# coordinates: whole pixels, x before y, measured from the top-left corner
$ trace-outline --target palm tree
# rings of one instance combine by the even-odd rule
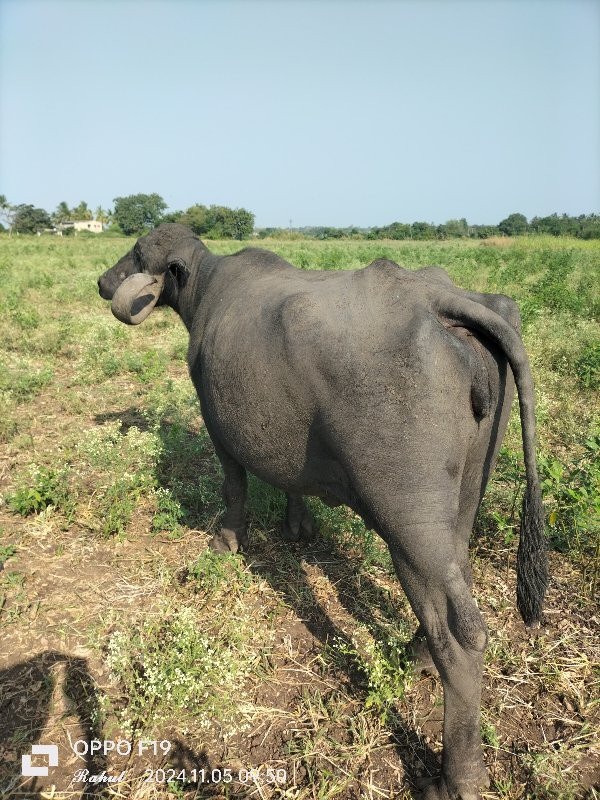
[[[91,220],[93,217],[91,210],[88,207],[86,201],[81,201],[77,207],[71,210],[73,220]]]
[[[53,215],[53,218],[55,222],[59,223],[67,221],[71,219],[71,213],[69,209],[68,205],[65,201],[61,201],[57,207]]]
[[[112,212],[108,209],[103,209],[100,204],[96,209],[94,213],[94,219],[100,221],[104,224],[109,223],[112,219]]]

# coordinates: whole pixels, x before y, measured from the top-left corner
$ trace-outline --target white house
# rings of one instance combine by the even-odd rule
[[[103,230],[103,223],[98,220],[83,220],[79,221],[68,221],[60,223],[57,227],[60,233],[68,228],[72,228],[76,231],[88,231],[96,233],[101,233]]]

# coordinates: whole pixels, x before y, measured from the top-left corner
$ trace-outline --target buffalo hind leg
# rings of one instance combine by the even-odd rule
[[[420,622],[409,646],[409,651],[414,668],[417,673],[422,672],[432,675],[438,675],[438,671],[430,651],[424,626]],[[468,537],[464,540],[455,538],[459,566],[465,583],[469,590],[472,590],[473,581],[472,572],[468,554]]]
[[[457,561],[465,583],[470,591],[473,585],[473,578],[469,555],[469,541],[479,506],[481,490],[473,489],[468,483],[468,479],[463,479],[459,504],[458,525],[454,532],[454,555]],[[438,672],[430,652],[424,627],[420,623],[410,645],[410,650],[415,671],[436,675]]]
[[[281,529],[281,535],[284,540],[290,542],[297,542],[301,539],[307,542],[313,541],[316,534],[316,524],[312,515],[306,506],[302,495],[296,494],[287,494],[287,505],[286,512]]]
[[[224,471],[224,478],[222,493],[226,508],[222,521],[220,531],[214,535],[209,544],[212,549],[221,553],[245,551],[248,545],[246,514],[247,480],[245,469],[220,447],[214,446]]]
[[[464,576],[458,559],[453,551],[454,538],[450,530],[445,535],[431,531],[429,536],[423,536],[423,529],[408,533],[412,541],[420,540],[421,548],[411,548],[410,562],[402,558],[400,548],[390,547],[397,574],[425,634],[429,652],[442,680],[444,693],[444,710],[442,776],[438,782],[428,787],[424,795],[425,800],[478,800],[480,787],[487,785],[488,779],[483,760],[480,727],[480,713],[483,654],[487,641],[487,630]]]

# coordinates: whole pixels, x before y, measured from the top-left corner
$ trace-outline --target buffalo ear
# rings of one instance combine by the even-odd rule
[[[190,275],[190,265],[193,265],[196,252],[200,240],[194,235],[190,235],[179,239],[170,250],[166,258],[167,270],[172,274],[176,281],[179,289],[184,287]]]
[[[144,321],[149,315],[158,301],[164,285],[164,274],[152,275],[145,273],[134,273],[123,281],[113,295],[111,307],[112,312],[115,317],[126,324],[137,325]]]
[[[176,256],[174,257],[170,257],[168,264],[168,270],[175,279],[179,288],[182,289],[186,283],[190,273],[186,263],[182,258]]]

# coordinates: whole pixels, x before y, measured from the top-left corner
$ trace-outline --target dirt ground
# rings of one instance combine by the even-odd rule
[[[24,591],[7,599],[3,614],[17,613],[18,624],[3,624],[1,669],[0,778],[4,798],[75,798],[103,794],[114,797],[311,797],[318,770],[335,775],[335,796],[345,798],[418,796],[418,789],[438,772],[442,711],[439,681],[424,675],[416,678],[400,703],[391,725],[373,726],[364,710],[364,686],[352,670],[333,667],[321,657],[328,640],[352,630],[355,583],[352,566],[316,542],[308,548],[292,545],[306,596],[299,601],[299,586],[277,587],[287,602],[278,617],[272,642],[264,653],[265,669],[262,676],[252,675],[244,691],[238,731],[222,731],[217,724],[204,732],[165,726],[155,738],[172,742],[167,757],[151,743],[133,754],[74,754],[73,742],[120,739],[117,720],[108,718],[101,727],[95,713],[98,693],[110,695],[118,691],[107,672],[101,648],[90,642],[90,631],[104,629],[110,615],[153,614],[157,580],[149,565],[168,564],[172,574],[182,575],[190,558],[206,547],[207,535],[195,530],[180,542],[149,535],[143,513],[126,541],[102,540],[74,528],[57,537],[51,518],[21,519],[3,512],[1,523],[20,546],[9,567],[24,576]],[[484,682],[484,717],[491,725],[485,755],[493,780],[511,782],[504,797],[594,797],[600,778],[598,685],[592,658],[598,647],[599,613],[570,591],[575,577],[565,559],[552,557],[552,580],[546,605],[546,623],[535,640],[528,638],[514,611],[514,570],[480,547],[475,560],[476,585],[492,587],[477,597],[491,630],[491,641]],[[58,744],[59,764],[47,777],[20,778],[20,755],[34,742]],[[564,796],[559,785],[548,787],[548,795],[529,782],[525,758],[539,751],[554,764],[565,762]],[[162,767],[204,779],[200,788],[170,791],[165,784],[142,781],[146,770]],[[258,551],[247,558],[247,569],[257,576],[276,571],[282,543],[259,541]],[[72,776],[82,768],[93,774],[126,775],[120,786],[81,787]],[[383,575],[377,591],[400,593]],[[188,593],[184,580],[171,591]]]

